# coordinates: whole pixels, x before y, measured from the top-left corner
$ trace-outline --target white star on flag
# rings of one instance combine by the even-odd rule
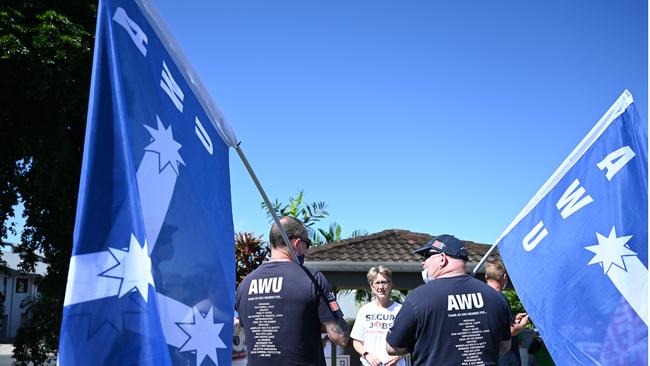
[[[171,124],[166,129],[158,116],[156,116],[157,120],[157,129],[146,125],[144,126],[149,132],[153,140],[149,145],[145,147],[145,151],[151,151],[159,154],[159,171],[162,171],[169,164],[178,175],[178,163],[186,165],[182,158],[178,152],[182,145],[174,140]]]
[[[636,253],[626,246],[626,245],[633,235],[617,237],[615,226],[613,226],[608,237],[597,233],[596,234],[599,244],[585,247],[588,250],[596,254],[587,265],[600,264],[605,275],[610,279],[612,283],[629,304],[644,322],[648,326],[648,306],[647,302],[648,296],[647,278],[648,274],[647,269],[638,257]]]
[[[148,285],[155,287],[151,269],[151,260],[148,253],[147,240],[142,247],[134,235],[131,233],[130,243],[128,251],[112,248],[108,248],[119,264],[107,271],[104,275],[113,276],[123,279],[119,291],[119,297],[122,297],[136,288],[143,298],[147,303],[148,295]]]
[[[585,247],[588,250],[596,254],[588,264],[592,264],[601,263],[605,274],[609,271],[612,265],[618,266],[620,269],[626,270],[625,264],[623,260],[623,256],[634,256],[638,254],[626,247],[626,244],[633,236],[627,236],[617,237],[616,234],[615,227],[613,226],[608,237],[596,232],[596,234],[599,244]]]
[[[203,361],[205,357],[210,357],[217,366],[218,362],[216,348],[227,348],[219,336],[223,327],[223,323],[215,323],[213,316],[213,306],[204,317],[195,306],[193,307],[194,319],[194,323],[188,324],[177,324],[191,337],[180,350],[181,352],[196,351],[196,364],[200,365]]]

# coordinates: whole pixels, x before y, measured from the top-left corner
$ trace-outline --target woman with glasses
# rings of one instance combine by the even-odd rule
[[[353,340],[353,346],[361,357],[361,361],[364,366],[405,366],[405,360],[399,356],[389,356],[386,351],[386,336],[397,314],[401,308],[401,304],[394,302],[391,298],[392,285],[391,281],[392,273],[388,267],[378,266],[370,269],[367,275],[369,285],[374,296],[374,300],[361,307],[358,313],[350,336]]]

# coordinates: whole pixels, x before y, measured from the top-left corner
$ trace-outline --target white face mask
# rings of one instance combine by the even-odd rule
[[[423,281],[425,284],[433,280],[435,279],[429,277],[427,268],[424,268],[421,273]]]

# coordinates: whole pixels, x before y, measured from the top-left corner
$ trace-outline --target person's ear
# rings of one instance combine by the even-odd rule
[[[297,251],[298,246],[299,248],[300,246],[297,242],[300,240],[297,238],[293,238],[289,239],[290,243],[295,251],[296,249]]]

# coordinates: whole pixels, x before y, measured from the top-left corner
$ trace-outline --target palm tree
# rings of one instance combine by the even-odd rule
[[[272,204],[272,208],[278,216],[291,216],[299,219],[303,222],[305,226],[310,227],[315,223],[329,216],[329,213],[326,209],[327,204],[323,201],[309,203],[304,200],[304,193],[301,189],[296,197],[289,197],[289,201],[287,204],[283,204],[277,199]],[[267,214],[270,223],[274,221],[270,212],[267,208],[264,202],[261,203],[262,208]]]
[[[324,201],[314,202],[310,203],[304,200],[304,193],[301,189],[296,197],[289,197],[289,202],[285,205],[277,199],[272,204],[272,208],[278,217],[287,216],[294,217],[302,221],[309,231],[310,238],[315,246],[324,243],[319,233],[311,226],[330,215],[326,209],[328,207]],[[274,222],[270,212],[263,201],[260,206],[266,213],[270,223]]]
[[[313,246],[316,246],[344,239],[341,234],[342,230],[341,226],[334,222],[330,224],[327,230],[322,228],[314,229],[313,225],[329,216],[327,209],[327,204],[323,201],[309,203],[304,198],[304,191],[301,190],[296,197],[289,197],[288,203],[284,204],[277,199],[272,204],[272,208],[279,217],[284,216],[291,216],[303,221],[309,232],[309,236]],[[260,206],[267,214],[270,223],[273,222],[273,217],[263,201]],[[351,234],[350,238],[367,235],[366,230],[356,230]]]
[[[351,235],[347,238],[342,238],[342,228],[340,224],[332,222],[327,230],[320,228],[312,233],[311,232],[310,239],[314,245],[321,245],[327,243],[338,241],[345,239],[353,238],[367,235],[367,231],[359,229],[353,231]]]
[[[318,246],[327,243],[341,240],[341,226],[336,223],[331,223],[328,230],[321,228],[310,232],[310,238],[313,246]]]

